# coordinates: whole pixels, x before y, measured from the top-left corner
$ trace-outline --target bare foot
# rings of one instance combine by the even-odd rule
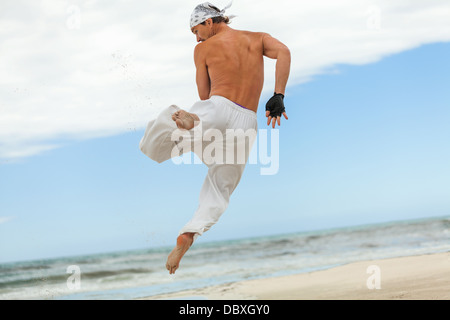
[[[175,271],[178,269],[181,259],[190,247],[193,242],[194,233],[185,233],[178,236],[177,240],[177,244],[176,246],[169,255],[166,263],[166,267],[170,274],[175,274]]]
[[[183,110],[180,110],[172,114],[172,118],[176,123],[178,128],[188,130],[192,129],[194,126],[196,121],[200,121],[199,117],[196,115]]]

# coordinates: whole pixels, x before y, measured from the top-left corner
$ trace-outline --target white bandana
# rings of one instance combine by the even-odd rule
[[[204,2],[206,3],[199,4],[194,10],[191,15],[190,24],[191,29],[195,26],[207,20],[207,19],[216,17],[220,16],[224,16],[225,12],[225,10],[231,7],[232,3],[233,2],[231,2],[219,12],[210,6],[214,6],[208,2]],[[234,15],[231,15],[227,18],[231,19],[235,17]]]

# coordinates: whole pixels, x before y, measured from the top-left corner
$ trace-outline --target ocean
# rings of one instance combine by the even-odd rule
[[[41,260],[0,264],[0,300],[22,299],[44,300],[49,299],[75,300],[79,299],[92,300],[133,299],[244,280],[286,275],[320,270],[357,261],[436,253],[450,251],[450,216],[428,219],[395,222],[263,237],[195,244],[187,253],[175,275],[169,275],[165,267],[165,261],[172,247],[168,247]]]

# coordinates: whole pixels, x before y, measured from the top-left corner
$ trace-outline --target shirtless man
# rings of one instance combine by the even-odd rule
[[[199,43],[195,48],[194,55],[196,70],[196,81],[200,98],[205,104],[209,101],[224,101],[222,108],[228,104],[244,117],[250,117],[255,124],[256,129],[256,114],[264,80],[264,56],[277,60],[275,73],[276,77],[274,96],[267,102],[266,109],[267,124],[275,128],[276,123],[280,124],[281,115],[288,119],[284,107],[283,100],[290,69],[290,51],[284,44],[266,33],[234,30],[228,26],[229,18],[224,15],[225,9],[221,11],[207,2],[197,6],[191,16],[191,30]],[[218,168],[210,168],[200,199],[209,197],[213,200],[207,200],[203,202],[223,202],[220,211],[208,225],[199,231],[193,226],[184,227],[177,239],[177,244],[168,257],[166,267],[172,275],[178,269],[181,259],[192,244],[196,236],[209,228],[218,218],[228,203],[228,197],[238,183],[245,164],[236,169],[232,166],[223,165]],[[190,112],[179,109],[171,115],[178,129],[191,130],[202,117],[201,112],[195,112],[194,105]],[[233,182],[229,185],[223,181],[235,176]],[[211,205],[203,210],[215,211],[215,207]],[[226,194],[216,199],[216,194],[221,192]],[[198,222],[210,213],[205,212]],[[209,110],[213,112],[213,107],[208,106]],[[251,120],[244,119],[244,124]],[[224,187],[229,193],[223,192]]]

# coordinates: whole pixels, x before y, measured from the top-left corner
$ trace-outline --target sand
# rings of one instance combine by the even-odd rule
[[[232,283],[200,289],[186,291],[170,294],[149,297],[145,300],[158,299],[184,299],[239,300],[334,300],[450,300],[450,252],[442,253],[357,262],[325,270],[301,274],[270,278],[251,280]],[[178,272],[182,272],[181,268]]]

